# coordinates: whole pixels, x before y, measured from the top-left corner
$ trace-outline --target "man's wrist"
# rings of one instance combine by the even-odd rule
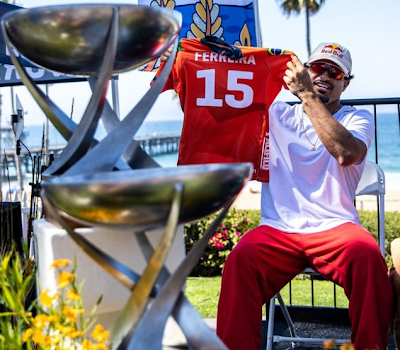
[[[314,92],[308,90],[304,90],[302,91],[298,91],[296,94],[296,96],[304,103],[308,103],[306,102],[311,101],[317,99],[317,97]]]

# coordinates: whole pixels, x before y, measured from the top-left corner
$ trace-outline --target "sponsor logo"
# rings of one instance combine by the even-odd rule
[[[343,57],[343,49],[342,49],[337,45],[325,45],[321,52],[322,53],[332,54],[340,59],[344,58]]]

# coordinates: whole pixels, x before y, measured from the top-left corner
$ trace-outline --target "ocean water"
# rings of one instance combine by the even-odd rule
[[[181,132],[183,121],[181,120],[159,120],[155,121],[145,121],[138,131],[135,137],[152,136],[160,136],[180,134]],[[24,133],[24,137],[23,141],[28,148],[40,147],[43,138],[44,130],[44,125],[25,126]],[[66,141],[51,123],[49,129],[49,144],[52,146],[66,145]],[[106,134],[101,122],[95,136],[99,139],[102,139]]]
[[[399,118],[397,114],[382,114],[377,115],[377,131],[378,153],[378,163],[386,173],[400,173],[400,133]],[[368,159],[372,161],[376,161],[375,145],[375,141],[374,141],[368,153]]]
[[[381,166],[386,173],[400,173],[400,130],[398,116],[394,113],[380,113],[377,118],[378,161]],[[157,121],[148,121],[143,123],[136,136],[146,136],[169,135],[181,134],[183,120],[159,120]],[[40,125],[28,126],[25,129],[25,137],[23,141],[28,148],[39,147],[42,142],[44,126]],[[176,166],[178,154],[176,153],[153,157],[164,167]],[[50,125],[49,134],[49,139],[50,145],[65,145],[66,141],[64,139],[52,125]],[[375,140],[368,153],[367,158],[372,161],[376,160],[375,147]],[[103,138],[106,134],[100,126],[96,135],[99,139]]]

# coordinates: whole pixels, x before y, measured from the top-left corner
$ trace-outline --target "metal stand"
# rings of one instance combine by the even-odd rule
[[[182,289],[187,277],[198,261],[208,242],[223,219],[233,200],[227,205],[223,209],[198,242],[191,250],[174,273],[170,275],[164,264],[166,258],[175,235],[181,204],[183,188],[182,184],[176,184],[175,192],[164,234],[155,251],[142,231],[134,233],[141,249],[149,264],[141,276],[101,250],[75,231],[63,218],[45,194],[42,195],[42,200],[48,212],[67,232],[74,241],[97,263],[132,292],[131,296],[113,327],[111,337],[114,349],[122,350],[135,349],[150,349],[154,350],[162,348],[162,338],[166,322],[169,316],[172,315],[184,333],[191,349],[204,349],[227,350],[226,346],[206,324],[198,313],[182,293]],[[150,297],[155,299],[150,301]]]

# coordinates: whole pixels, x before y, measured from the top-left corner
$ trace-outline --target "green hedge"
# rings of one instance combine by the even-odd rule
[[[220,275],[227,257],[230,252],[244,234],[258,226],[260,221],[260,212],[257,210],[243,210],[231,209],[226,216],[214,235],[210,240],[198,264],[192,272],[191,276],[203,276],[207,277]],[[185,226],[185,239],[187,252],[201,238],[204,231],[217,215],[213,214],[202,219]],[[385,242],[388,265],[390,260],[390,242],[394,239],[400,237],[400,212],[385,212]],[[375,211],[360,211],[360,223],[377,238],[378,224],[377,215]]]
[[[385,243],[386,259],[389,266],[390,262],[390,243],[395,239],[400,237],[400,212],[385,212]],[[376,239],[378,236],[378,219],[376,211],[359,211],[360,215],[360,221],[361,225],[374,235]]]

